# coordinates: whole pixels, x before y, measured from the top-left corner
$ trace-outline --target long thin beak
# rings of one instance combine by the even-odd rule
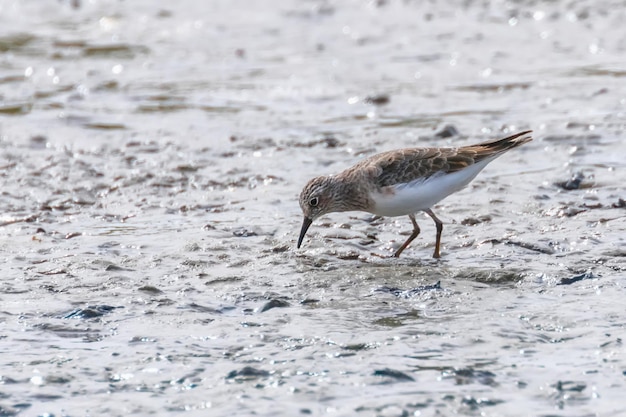
[[[308,229],[312,223],[312,219],[307,218],[309,217],[304,217],[304,218],[300,234],[297,245],[298,250],[299,249],[306,233]]]

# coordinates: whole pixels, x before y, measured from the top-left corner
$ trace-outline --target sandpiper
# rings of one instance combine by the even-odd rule
[[[415,218],[415,213],[422,211],[429,215],[435,222],[437,233],[433,258],[440,258],[440,246],[443,224],[430,208],[449,195],[461,189],[471,182],[486,165],[507,151],[531,141],[530,131],[525,131],[506,138],[458,148],[409,148],[390,151],[371,156],[338,174],[313,178],[309,181],[300,194],[299,203],[303,211],[304,219],[297,245],[299,249],[312,221],[328,212],[363,211],[382,216],[397,216],[408,215],[413,225],[413,232],[409,237],[396,251],[393,256],[397,258],[419,234],[420,230]]]

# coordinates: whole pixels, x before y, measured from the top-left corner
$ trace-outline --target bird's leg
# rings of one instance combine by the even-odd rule
[[[393,256],[395,257],[399,257],[399,256],[408,245],[419,235],[420,231],[420,229],[416,221],[414,214],[409,214],[409,218],[410,218],[414,227],[414,229],[412,233],[409,237],[402,245],[394,254]]]
[[[437,216],[431,211],[433,210],[428,209],[423,211],[430,216],[433,220],[435,223],[437,230],[435,252],[434,250],[433,258],[440,258],[440,250],[441,236],[443,228],[443,224],[441,220],[437,218]]]

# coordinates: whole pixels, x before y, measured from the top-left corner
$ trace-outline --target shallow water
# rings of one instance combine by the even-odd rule
[[[625,64],[624,4],[617,2],[495,2],[491,3],[374,1],[370,2],[276,1],[153,2],[155,1],[0,1],[0,179],[2,185],[0,311],[0,415],[244,415],[431,416],[438,415],[623,416],[626,363],[624,356],[626,223]],[[312,176],[337,172],[372,153],[407,146],[459,146],[529,128],[536,140],[492,162],[470,186],[433,208],[444,223],[442,260],[432,260],[435,228],[428,216],[417,216],[423,232],[399,259],[387,259],[411,231],[407,217],[376,219],[365,213],[335,213],[313,223],[301,250],[294,249],[302,218],[296,196]],[[435,135],[451,124],[461,134],[443,138]]]

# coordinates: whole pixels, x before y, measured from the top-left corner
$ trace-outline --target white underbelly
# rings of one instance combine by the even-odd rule
[[[435,175],[425,180],[418,180],[408,183],[400,184],[390,189],[372,193],[371,197],[375,203],[371,212],[376,215],[393,217],[411,214],[428,209],[449,195],[463,188],[473,180],[476,176],[490,161],[481,161],[480,163],[472,165],[460,171],[448,174]]]

